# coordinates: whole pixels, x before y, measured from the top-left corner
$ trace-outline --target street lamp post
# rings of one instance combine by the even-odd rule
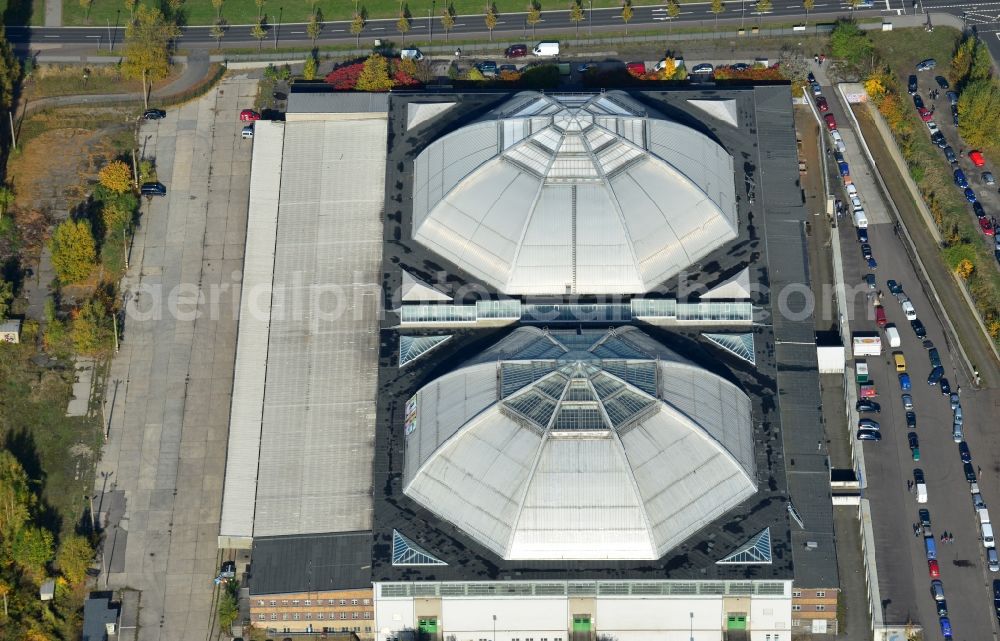
[[[593,0],[590,0],[589,7],[588,31],[588,35],[592,35],[592,30],[593,8]]]
[[[436,10],[436,0],[432,0],[432,7],[429,13],[428,21],[429,33],[429,38],[433,43],[433,16]]]
[[[494,613],[492,616],[493,622],[493,634],[492,641],[496,641],[496,625],[497,617]]]
[[[283,7],[279,7],[279,14],[277,23],[275,31],[274,44],[274,48],[277,49],[278,45],[278,41],[283,9]]]
[[[694,641],[693,630],[693,621],[694,615],[693,611],[689,613],[690,617],[689,636],[690,641]]]

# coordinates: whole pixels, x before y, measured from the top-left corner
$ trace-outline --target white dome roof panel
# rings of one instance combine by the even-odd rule
[[[634,293],[649,291],[694,260],[736,236],[735,195],[731,156],[714,141],[685,127],[646,116],[642,107],[622,96],[601,95],[568,97],[520,94],[510,102],[519,106],[496,120],[473,124],[429,145],[414,161],[414,238],[504,293],[563,295],[569,282],[571,294]],[[557,250],[550,241],[530,249],[535,230],[556,226],[573,232],[552,235],[567,247]],[[568,189],[538,196],[539,178],[548,185],[593,186],[586,201]],[[580,217],[588,218],[589,227],[602,230],[618,226],[624,235],[595,235],[582,243]],[[608,280],[590,259],[604,257],[615,281],[609,290]],[[486,222],[490,211],[502,212],[504,225]],[[533,183],[510,182],[510,171],[528,177]],[[618,179],[629,177],[635,188],[619,191]],[[502,131],[504,152],[499,151],[498,131]],[[592,200],[602,202],[602,207],[589,207]],[[626,215],[628,224],[621,226],[621,212]],[[554,206],[552,197],[566,199]],[[511,256],[509,242],[518,246]],[[469,219],[480,223],[470,230]],[[657,149],[670,156],[658,158]],[[588,244],[604,251],[589,251]]]

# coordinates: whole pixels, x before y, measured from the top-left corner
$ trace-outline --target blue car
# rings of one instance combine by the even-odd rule
[[[911,391],[911,382],[909,374],[905,373],[898,374],[898,377],[900,386],[902,391]]]
[[[867,229],[859,228],[857,230],[857,234],[859,242],[863,243],[867,243],[869,239],[868,236]]]
[[[944,638],[949,640],[952,639],[952,629],[950,621],[948,617],[941,617],[939,620],[941,631]]]
[[[840,173],[842,177],[850,175],[849,166],[847,162],[839,162],[838,165]]]
[[[968,202],[973,203],[977,202],[977,198],[975,193],[972,189],[967,187],[964,191],[964,195]]]
[[[874,257],[869,257],[867,260],[867,265],[869,269],[873,271],[877,269],[877,263]]]
[[[967,179],[962,169],[956,169],[954,172],[954,182],[958,187],[963,189],[968,187]]]

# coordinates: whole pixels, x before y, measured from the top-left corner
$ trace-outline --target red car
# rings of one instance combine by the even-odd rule
[[[982,153],[978,150],[970,151],[968,155],[970,159],[976,167],[981,167],[985,165],[985,159]]]
[[[829,109],[827,100],[824,96],[820,96],[816,98],[816,103],[817,107],[821,113],[825,113]]]
[[[995,230],[990,220],[984,217],[978,219],[979,224],[984,234],[988,236],[995,236]]]
[[[524,57],[528,55],[528,51],[527,45],[523,44],[515,44],[508,47],[505,52],[505,58],[513,58]]]
[[[641,77],[646,73],[645,62],[630,62],[626,64],[627,71],[632,75],[636,77]]]
[[[828,129],[828,130],[833,130],[837,129],[837,124],[834,115],[829,113],[824,116]]]
[[[930,578],[935,579],[940,578],[939,564],[937,560],[928,560],[928,566]]]
[[[239,120],[245,122],[251,122],[259,120],[262,116],[258,113],[250,109],[245,109],[240,112]]]
[[[918,113],[922,121],[927,122],[931,121],[933,118],[933,114],[927,109],[922,107],[918,109]]]

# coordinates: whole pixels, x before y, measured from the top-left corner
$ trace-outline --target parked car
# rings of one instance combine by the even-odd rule
[[[876,431],[880,431],[880,424],[876,421],[867,418],[865,419],[860,419],[858,422],[858,429]]]
[[[955,183],[958,187],[963,189],[968,187],[967,179],[962,169],[955,169],[953,173],[953,178]]]
[[[925,122],[930,122],[933,118],[933,114],[927,109],[922,107],[917,109],[919,117]]]
[[[934,69],[936,66],[936,60],[932,58],[933,59],[926,59],[918,63],[916,66],[917,71],[924,71]]]
[[[482,75],[487,78],[494,78],[497,74],[497,63],[494,61],[489,60],[481,62],[476,66]]]
[[[166,196],[167,190],[163,184],[159,182],[148,182],[142,184],[140,190],[141,195],[148,196]]]
[[[915,412],[910,411],[905,413],[905,417],[907,428],[913,430],[917,429],[917,423],[916,416]]]
[[[948,396],[951,394],[950,381],[946,378],[941,378],[939,385],[942,395]]]
[[[918,519],[921,527],[927,530],[931,530],[931,522],[929,510],[922,508],[918,510]]]
[[[927,380],[928,385],[933,386],[937,385],[943,376],[944,371],[943,367],[939,365],[932,368]]]
[[[924,103],[921,96],[918,94],[913,94],[913,100],[915,108],[919,110],[919,109],[924,108]]]
[[[936,605],[937,614],[939,617],[948,616],[947,601],[943,599],[939,601],[935,601]]]
[[[953,91],[949,91],[945,94],[951,105],[957,105],[958,101],[958,94]]]
[[[916,75],[910,75],[908,79],[908,91],[911,95],[915,94],[918,90],[918,81]]]
[[[812,90],[814,96],[818,96],[822,94],[822,89],[818,82],[813,82],[811,86],[811,90]]]
[[[913,461],[920,461],[920,457],[919,442],[917,435],[911,432],[908,435],[908,440],[909,446],[911,453],[911,457]]]
[[[973,203],[973,210],[977,218],[984,218],[986,215],[983,206],[977,199],[977,203]]]
[[[239,120],[245,122],[253,122],[258,120],[262,117],[259,113],[251,109],[243,109],[240,113]]]
[[[923,324],[919,319],[915,319],[910,321],[911,327],[917,337],[921,339],[926,336],[926,329]]]
[[[632,75],[638,77],[644,76],[646,72],[645,63],[640,61],[641,62],[630,62],[626,64],[626,70]]]
[[[877,285],[875,277],[873,274],[866,274],[864,278],[865,281],[868,286],[868,288],[874,290]]]
[[[973,150],[969,152],[968,156],[971,162],[977,167],[981,167],[985,165],[985,159],[981,151],[977,150]]]
[[[142,118],[145,120],[158,120],[164,118],[166,115],[166,111],[161,109],[156,108],[152,108],[144,111]]]
[[[1000,571],[1000,556],[995,548],[989,548],[986,550],[987,554],[987,562],[988,568],[991,572],[995,572]]]
[[[839,172],[842,177],[849,176],[850,172],[849,164],[845,161],[840,161],[838,165]]]
[[[952,147],[947,145],[943,150],[943,151],[948,161],[953,164],[957,163],[958,160],[956,156]]]
[[[903,394],[901,397],[902,404],[905,411],[909,411],[914,409],[912,398],[911,394]]]
[[[831,136],[834,142],[834,146],[836,150],[842,152],[846,151],[846,146],[843,141],[841,134],[837,130],[831,131]]]
[[[977,202],[977,197],[975,191],[968,187],[964,189],[964,195],[966,199],[969,203],[973,203]]]
[[[957,106],[953,105],[951,107],[951,113],[953,124],[958,127],[959,124],[959,115]]]
[[[869,399],[863,399],[856,402],[856,411],[860,413],[880,413],[881,409],[880,404]]]
[[[935,81],[941,89],[945,89],[946,90],[950,88],[948,81],[942,76],[938,75],[939,76],[935,76]]]
[[[877,270],[877,262],[875,258],[870,256],[867,260],[867,266],[870,270],[874,271]]]
[[[912,389],[910,377],[908,373],[902,373],[898,375],[898,378],[901,390],[908,391]]]
[[[954,411],[960,404],[960,399],[958,393],[952,392],[949,398],[952,411]]]
[[[406,60],[411,60],[418,61],[422,60],[424,56],[421,51],[417,48],[413,47],[408,47],[410,48],[405,48],[400,51],[400,55],[401,59]]]
[[[947,140],[944,135],[939,131],[935,131],[931,136],[931,141],[938,147],[942,149],[948,146]]]
[[[980,509],[986,509],[986,505],[981,493],[977,492],[971,494],[973,505],[974,511],[978,511]],[[963,441],[960,445],[965,442]]]
[[[963,470],[966,480],[970,483],[976,483],[978,480],[975,467],[970,463],[972,462],[963,463]]]
[[[808,72],[807,77],[807,81],[811,84],[816,82],[816,78],[814,74],[812,72]]]
[[[915,309],[911,301],[907,300],[903,300],[901,304],[902,311],[904,312],[904,316],[909,320],[915,320],[917,316]]]
[[[708,63],[701,63],[696,65],[692,68],[691,73],[696,74],[711,74],[714,70],[713,65]],[[816,92],[814,86],[814,95]]]
[[[987,185],[995,185],[995,178],[991,172],[987,171],[988,172],[982,172],[981,177],[982,181]]]
[[[949,641],[953,638],[953,634],[951,625],[950,621],[948,617],[940,617],[939,622],[942,635],[947,641]]]
[[[872,257],[872,249],[871,245],[866,243],[862,243],[860,247],[864,259],[868,260],[867,259]]]
[[[914,468],[913,473],[913,479],[915,484],[925,484],[925,479],[923,471],[921,468]]]
[[[867,229],[863,228],[857,228],[856,232],[859,242],[864,243],[868,242],[869,238],[868,236]]]
[[[526,44],[513,44],[506,48],[505,53],[505,58],[516,58],[528,56],[528,48]]]
[[[891,294],[896,295],[902,294],[904,290],[901,284],[892,278],[887,281],[887,286]]]
[[[963,463],[971,463],[972,459],[971,452],[969,448],[967,443],[963,441],[964,442],[959,443],[958,447],[960,458]]]
[[[985,217],[978,218],[979,225],[983,233],[988,236],[995,236],[995,230],[990,220],[984,216]]]
[[[931,560],[928,560],[928,567],[929,575],[931,579],[936,579],[940,578],[940,571],[938,562],[935,558]]]
[[[827,113],[824,117],[824,119],[829,130],[837,129],[837,124],[834,114]]]
[[[254,128],[253,124],[243,126],[241,133],[241,138],[246,139],[252,139],[254,136]]]
[[[822,96],[818,96],[815,101],[819,111],[823,113],[827,112],[829,108],[828,103],[826,98]]]
[[[881,433],[876,431],[864,430],[858,430],[856,436],[857,440],[862,441],[867,440],[876,442],[881,441]]]
[[[936,134],[940,133],[939,128],[934,121],[927,121],[926,124],[927,127],[932,136],[932,137]]]
[[[498,66],[498,73],[501,74],[505,72],[517,72],[517,66],[513,64],[502,64]]]

